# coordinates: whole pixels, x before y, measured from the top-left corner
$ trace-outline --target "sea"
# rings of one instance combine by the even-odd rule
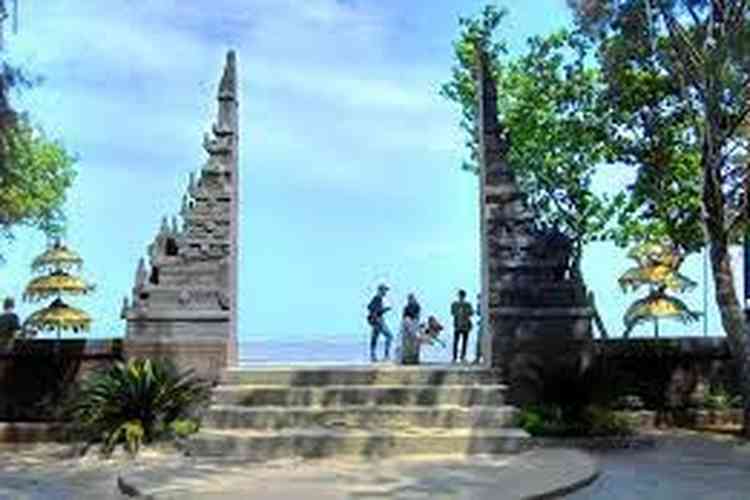
[[[241,365],[252,364],[303,363],[326,363],[359,364],[369,363],[369,339],[360,334],[359,338],[350,338],[342,337],[334,338],[328,337],[288,340],[265,337],[254,339],[242,339],[239,344],[239,361]],[[444,335],[443,341],[447,343],[446,347],[434,346],[423,346],[420,356],[422,362],[449,362],[452,357],[452,339]],[[475,350],[475,339],[470,339],[467,348],[467,360],[474,360]],[[384,344],[382,336],[378,343],[377,352],[378,359],[383,357]],[[392,355],[395,347],[395,338],[390,350]]]

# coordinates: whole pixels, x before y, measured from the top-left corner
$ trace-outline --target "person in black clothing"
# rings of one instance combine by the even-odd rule
[[[3,312],[0,316],[0,343],[3,345],[7,345],[21,329],[20,319],[14,311],[15,303],[13,297],[7,297],[3,303]]]
[[[403,314],[408,316],[413,319],[419,324],[421,307],[413,293],[407,296],[407,304],[403,310]]]
[[[385,346],[384,359],[389,359],[390,346],[392,339],[392,335],[386,324],[383,316],[391,308],[384,306],[383,300],[389,288],[382,283],[378,288],[377,294],[373,298],[368,305],[368,315],[367,319],[372,329],[370,348],[371,362],[377,362],[376,351],[378,337],[382,334],[385,338]]]
[[[471,318],[474,313],[472,306],[466,299],[466,292],[463,290],[458,290],[458,300],[451,305],[451,313],[454,319],[454,334],[453,357],[453,363],[458,362],[458,350],[459,344],[461,341],[461,350],[460,361],[465,364],[466,349],[469,333],[472,328]]]

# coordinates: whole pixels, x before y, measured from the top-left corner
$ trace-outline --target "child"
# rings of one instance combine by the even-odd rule
[[[444,328],[437,320],[434,316],[429,316],[426,324],[421,325],[421,332],[420,339],[421,343],[426,343],[433,345],[437,343],[444,347],[447,345],[438,337],[440,333]]]

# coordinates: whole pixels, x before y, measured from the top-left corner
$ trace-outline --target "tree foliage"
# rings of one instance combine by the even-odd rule
[[[636,177],[629,189],[628,207],[620,214],[616,242],[625,246],[629,241],[644,242],[662,241],[666,238],[681,251],[688,253],[701,249],[706,244],[701,221],[700,185],[696,181],[700,175],[700,144],[691,128],[699,115],[694,106],[684,98],[683,86],[665,69],[668,64],[668,41],[663,37],[654,40],[653,44],[633,45],[625,34],[609,36],[598,46],[598,57],[605,85],[601,99],[608,104],[611,131],[609,139],[614,149],[613,159],[636,170]],[[643,36],[648,36],[647,22],[637,17],[628,24],[629,29],[644,30]]]
[[[4,131],[5,145],[5,158],[0,179],[0,230],[5,237],[12,237],[12,229],[19,225],[35,227],[51,234],[61,232],[64,217],[62,210],[66,191],[71,185],[75,176],[74,167],[74,158],[57,142],[49,140],[44,134],[31,127],[24,119]]]
[[[62,210],[66,191],[72,184],[74,177],[74,159],[59,142],[51,140],[39,129],[32,125],[27,115],[18,113],[13,107],[11,100],[11,92],[29,87],[38,82],[23,69],[10,64],[4,59],[6,54],[0,47],[0,55],[3,59],[0,63],[0,232],[5,239],[12,237],[14,227],[27,226],[42,230],[50,235],[62,233],[65,218]],[[4,13],[4,2],[0,1],[0,16]]]
[[[649,74],[662,74],[678,85],[681,96],[679,107],[684,107],[688,124],[686,137],[696,154],[697,171],[696,188],[700,194],[700,221],[709,247],[715,293],[723,326],[735,356],[741,363],[745,397],[745,433],[750,436],[750,344],[744,310],[736,293],[729,246],[739,234],[747,229],[748,203],[748,176],[747,159],[750,143],[746,130],[750,108],[750,6],[746,0],[570,0],[580,25],[602,46],[618,38],[640,68],[659,57],[659,65],[650,70]]]
[[[462,32],[454,45],[456,63],[452,71],[452,79],[442,86],[442,95],[462,108],[461,126],[467,134],[469,158],[462,168],[478,173],[476,121],[477,107],[473,72],[476,62],[475,43],[487,49],[498,84],[498,104],[499,118],[510,133],[508,160],[538,217],[542,222],[556,226],[572,237],[576,243],[576,268],[578,268],[583,247],[588,242],[612,237],[612,227],[608,224],[625,201],[624,195],[610,196],[593,191],[592,182],[596,168],[612,156],[612,148],[606,138],[609,131],[607,110],[600,101],[602,83],[601,74],[586,63],[590,53],[590,43],[581,33],[562,30],[547,37],[529,38],[526,54],[508,61],[505,43],[495,40],[506,12],[489,6],[476,19],[461,19]]]

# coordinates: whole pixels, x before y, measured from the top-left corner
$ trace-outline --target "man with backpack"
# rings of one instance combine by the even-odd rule
[[[368,305],[368,315],[367,320],[372,329],[370,348],[370,356],[372,362],[377,362],[376,351],[378,337],[382,334],[385,338],[385,345],[384,360],[389,359],[390,346],[392,339],[392,335],[386,324],[383,316],[391,308],[384,305],[384,299],[389,288],[385,283],[378,286],[376,294]]]

